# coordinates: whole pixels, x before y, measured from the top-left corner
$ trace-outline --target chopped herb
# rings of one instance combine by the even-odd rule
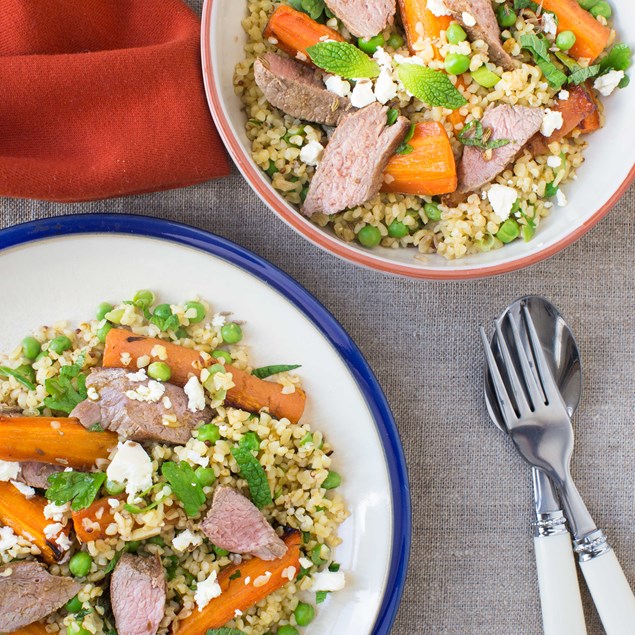
[[[396,122],[399,116],[399,110],[395,109],[396,108],[392,108],[388,110],[387,117],[387,125],[391,126],[392,125]]]
[[[265,507],[273,502],[266,474],[264,469],[257,458],[248,449],[235,446],[231,452],[239,467],[241,476],[247,481],[253,503],[260,509]]]
[[[195,516],[199,511],[206,500],[202,485],[199,483],[191,466],[187,462],[176,463],[170,461],[162,463],[162,473],[168,482],[175,495],[182,503],[185,511],[188,516]]]
[[[496,149],[510,144],[512,141],[508,139],[489,140],[492,133],[491,129],[484,130],[482,124],[479,120],[473,120],[464,126],[458,136],[459,140],[463,145],[475,147],[483,151],[490,149]]]
[[[289,5],[293,8],[309,15],[314,20],[319,20],[326,9],[324,0],[289,0]]]
[[[80,357],[75,364],[61,367],[59,376],[45,380],[45,387],[49,395],[44,400],[44,405],[54,411],[59,411],[69,414],[76,406],[87,398],[86,383],[86,377],[81,371],[84,362],[84,358]]]
[[[108,565],[104,568],[104,573],[107,574],[112,572],[118,563],[121,557],[125,550],[119,550],[121,551],[116,551],[114,557],[109,561]]]
[[[578,85],[598,75],[600,71],[600,65],[596,64],[585,68],[579,67],[571,73],[568,81],[573,84]]]
[[[311,539],[311,533],[306,531],[303,531],[302,534],[302,539],[304,544],[307,544]]]
[[[296,577],[296,582],[298,582],[308,575],[310,570],[303,567],[300,567],[300,571]]]
[[[237,570],[236,572],[232,574],[229,578],[230,580],[234,580],[240,578],[241,576],[242,575],[240,570]]]
[[[52,474],[47,478],[50,486],[46,491],[45,495],[48,500],[53,502],[57,505],[62,505],[72,501],[71,507],[73,511],[78,511],[89,507],[96,497],[102,485],[106,479],[106,474],[102,472],[87,473],[76,471],[65,471]]]
[[[532,0],[514,0],[514,10],[519,11],[526,8],[531,10],[537,12],[539,7],[537,3]]]
[[[467,102],[445,73],[415,64],[408,63],[399,65],[398,76],[408,92],[430,106],[437,106],[455,110],[465,105]]]
[[[89,431],[92,432],[104,432],[104,429],[99,422],[89,427]]]
[[[296,365],[274,365],[257,368],[251,371],[253,375],[261,379],[277,374],[294,370],[301,367],[301,365],[294,364]]]
[[[564,53],[560,51],[556,51],[554,54],[559,61],[571,72],[576,70],[579,66],[576,61],[576,60]]]
[[[155,501],[147,506],[143,507],[127,503],[124,505],[124,509],[130,513],[134,514],[143,513],[150,511],[158,506],[158,504],[164,499],[160,499]]]
[[[340,564],[335,562],[334,562],[329,565],[328,570],[331,572],[339,572],[340,568]]]
[[[326,599],[329,593],[328,591],[317,591],[316,594],[316,604],[320,604],[324,602]]]
[[[555,186],[554,186],[553,182],[550,182],[546,184],[545,191],[545,198],[553,198],[556,194],[557,193],[559,188]]]
[[[0,366],[0,376],[12,377],[21,384],[30,390],[35,390],[36,388],[35,384],[30,381],[30,380],[17,370],[4,366]]]
[[[330,73],[349,79],[374,78],[379,76],[380,68],[378,64],[356,46],[346,42],[320,42],[306,49],[313,63],[320,68]]]
[[[406,155],[410,154],[415,151],[413,146],[409,144],[404,142],[399,146],[395,152],[397,154],[402,155]]]
[[[521,48],[528,50],[532,55],[536,64],[541,70],[551,86],[557,89],[566,83],[567,79],[566,75],[553,64],[549,52],[549,45],[546,39],[533,34],[521,35],[519,41]]]
[[[630,67],[632,54],[630,47],[625,43],[620,43],[613,47],[607,56],[602,59],[600,63],[601,72],[603,73],[610,70],[620,70],[625,71]]]
[[[82,619],[89,614],[93,613],[93,609],[91,608],[85,608],[87,609],[82,609],[77,612],[74,614],[75,618],[75,619],[80,620]]]

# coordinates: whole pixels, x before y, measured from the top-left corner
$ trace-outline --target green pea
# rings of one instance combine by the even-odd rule
[[[213,468],[207,468],[200,466],[195,471],[195,477],[202,487],[211,486],[215,482],[216,478]]]
[[[151,538],[146,541],[150,544],[157,545],[161,547],[165,546],[165,540],[159,535]]]
[[[467,39],[467,33],[459,23],[453,22],[448,28],[446,32],[446,38],[450,44],[459,44]]]
[[[299,635],[299,634],[298,630],[294,627],[290,625],[284,625],[279,627],[277,631],[277,635]]]
[[[520,229],[518,224],[516,220],[509,218],[500,226],[499,230],[496,235],[499,240],[505,244],[510,243],[518,237],[520,233]]]
[[[69,561],[69,569],[72,575],[76,577],[85,577],[90,572],[92,563],[92,557],[87,552],[81,551],[74,554]]]
[[[91,635],[91,632],[81,626],[77,622],[73,622],[67,626],[67,635]]]
[[[497,10],[497,17],[499,25],[503,28],[508,28],[514,26],[517,20],[517,16],[515,12],[509,7],[505,4],[499,6]]]
[[[585,9],[590,11],[590,9],[594,7],[601,0],[578,0],[579,3],[581,7]]]
[[[340,474],[334,471],[329,471],[327,476],[323,483],[322,482],[322,487],[327,490],[334,489],[340,486],[342,480]]]
[[[65,608],[68,613],[76,613],[80,611],[83,607],[83,603],[79,600],[78,596],[75,596],[66,603]]]
[[[153,315],[161,319],[165,319],[169,318],[172,314],[172,310],[169,304],[161,304],[156,306],[153,312]]]
[[[404,44],[404,40],[402,36],[398,34],[392,34],[387,41],[387,45],[392,48],[396,50],[400,49]]]
[[[50,342],[49,346],[49,350],[54,352],[60,354],[72,348],[72,343],[70,339],[66,336],[61,335],[55,338]]]
[[[368,248],[372,248],[378,246],[381,241],[381,234],[378,228],[372,225],[365,225],[357,234],[357,238],[361,245]]]
[[[310,555],[311,560],[316,566],[320,566],[326,562],[321,556],[322,550],[322,544],[316,544],[312,549]]]
[[[26,336],[22,342],[22,346],[23,356],[28,359],[33,360],[40,354],[41,350],[41,344],[35,337],[31,336]]]
[[[482,65],[479,69],[470,73],[472,79],[477,83],[482,86],[486,88],[492,88],[499,82],[501,78],[492,71],[489,70],[486,65]]]
[[[454,53],[449,53],[445,59],[445,70],[450,74],[459,76],[464,73],[469,69],[470,63],[470,57],[466,55]]]
[[[201,322],[205,318],[206,314],[205,307],[200,302],[192,301],[188,301],[185,305],[186,312],[195,311],[196,313],[195,317],[188,317],[190,324],[196,324]]]
[[[215,424],[206,424],[198,428],[197,435],[197,439],[205,442],[207,441],[213,444],[217,442],[221,437],[219,427]]]
[[[153,362],[148,366],[147,375],[151,378],[163,382],[167,382],[171,377],[172,372],[170,366],[164,362]]]
[[[100,342],[104,343],[109,332],[112,328],[112,324],[110,322],[106,321],[103,326],[98,329],[97,332],[97,336]]]
[[[558,48],[563,51],[567,51],[573,47],[576,41],[576,35],[571,31],[562,31],[557,35],[555,43]]]
[[[395,238],[403,238],[409,234],[409,229],[404,223],[399,221],[395,219],[388,226],[388,236]]]
[[[175,331],[175,335],[177,339],[183,339],[188,337],[188,334],[185,328],[181,327],[180,327]]]
[[[114,324],[120,324],[126,309],[120,308],[122,309],[115,309],[105,314],[105,319]]]
[[[607,19],[611,17],[612,13],[612,9],[609,3],[603,0],[601,0],[592,7],[590,11],[593,16],[597,18],[597,17],[601,16]]]
[[[42,350],[36,357],[34,361],[36,362],[41,360],[42,359],[48,357],[48,351],[46,351]]]
[[[141,544],[141,542],[139,541],[134,540],[126,542],[125,546],[125,550],[129,553],[131,553],[136,554]]]
[[[142,309],[147,309],[153,304],[155,300],[155,296],[153,292],[149,290],[139,290],[135,295],[132,301],[135,306]]]
[[[223,341],[229,344],[236,344],[241,341],[243,335],[241,327],[235,323],[231,322],[224,325],[221,329],[221,334]]]
[[[383,46],[385,42],[383,35],[380,34],[371,38],[358,38],[358,44],[359,48],[366,53],[372,56],[376,52],[378,48]]]
[[[260,449],[260,439],[256,433],[252,431],[245,433],[239,442],[240,447],[247,449],[250,451],[256,451]]]
[[[231,364],[233,360],[231,356],[228,352],[221,350],[217,350],[211,353],[212,357],[227,364]]]
[[[306,603],[300,602],[296,608],[294,614],[296,621],[299,626],[306,626],[310,624],[313,620],[315,615],[315,610],[313,606]]]
[[[96,316],[97,320],[103,320],[107,313],[113,310],[114,306],[109,303],[103,302],[99,304],[97,309]]]
[[[440,210],[439,206],[433,203],[426,203],[424,207],[424,211],[429,220],[433,221],[437,221],[441,220],[442,214],[441,210]]]

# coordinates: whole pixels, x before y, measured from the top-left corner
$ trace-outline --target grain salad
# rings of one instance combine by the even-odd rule
[[[270,178],[273,188],[310,220],[348,242],[356,241],[364,247],[413,248],[415,258],[425,260],[430,253],[453,259],[497,249],[516,240],[532,241],[545,218],[567,204],[567,190],[574,185],[590,133],[604,126],[603,99],[628,84],[631,49],[616,42],[609,3],[578,0],[530,2],[515,0],[381,0],[373,13],[363,2],[247,0],[245,59],[235,67],[234,88],[244,105],[253,159]],[[383,131],[375,123],[381,118]]]
[[[250,635],[301,633],[328,601],[328,595],[344,587],[347,575],[336,561],[339,527],[349,515],[338,489],[343,477],[335,470],[336,456],[326,437],[302,417],[306,396],[294,363],[253,368],[243,338],[244,323],[226,312],[215,312],[205,300],[197,298],[182,304],[157,303],[153,293],[144,289],[128,301],[101,304],[95,318],[72,327],[64,321],[42,327],[0,359],[0,631],[34,635],[63,632],[72,635],[239,633]],[[15,593],[20,583],[27,592]]]

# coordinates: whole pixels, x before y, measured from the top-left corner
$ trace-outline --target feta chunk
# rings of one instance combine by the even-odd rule
[[[27,499],[31,498],[36,495],[35,489],[23,483],[14,480],[10,480],[11,484],[23,494]]]
[[[452,15],[445,4],[444,0],[427,0],[427,9],[434,15],[438,17]]]
[[[380,74],[376,81],[375,88],[375,96],[378,102],[385,104],[389,101],[397,96],[397,85],[393,80],[392,73],[390,69],[383,67],[380,72]]]
[[[0,460],[0,481],[6,481],[15,480],[18,476],[20,471],[20,467],[19,463],[15,462],[4,461]]]
[[[206,579],[197,583],[197,585],[194,598],[198,608],[199,612],[213,599],[220,596],[222,592],[221,588],[217,581],[217,575],[216,571],[212,571]]]
[[[569,91],[562,89],[558,94],[558,100],[562,101],[566,101],[569,99],[570,95]]]
[[[553,155],[548,157],[547,161],[547,165],[552,168],[559,168],[562,164],[562,160],[560,156],[553,156]]]
[[[392,69],[392,57],[385,51],[383,47],[378,47],[373,55],[373,59],[382,67],[386,67],[387,68]]]
[[[184,387],[184,391],[188,397],[188,409],[192,412],[196,412],[204,410],[205,406],[205,395],[203,387],[196,376],[192,376],[187,382]]]
[[[566,196],[560,187],[557,191],[556,194],[556,202],[559,207],[563,207],[567,205],[568,202]]]
[[[363,108],[373,103],[376,99],[373,90],[373,85],[370,79],[365,78],[357,80],[355,87],[352,92],[351,101],[352,106],[356,108]]]
[[[7,526],[3,526],[5,527],[0,527],[0,552],[7,551],[18,544],[18,538],[11,528]]]
[[[461,19],[465,25],[465,26],[470,27],[472,27],[476,25],[476,20],[473,15],[472,16],[470,13],[463,11]]]
[[[142,382],[146,381],[148,377],[147,376],[146,371],[143,367],[142,369],[135,373],[127,373],[127,378],[132,382]]]
[[[150,380],[147,385],[142,385],[134,390],[129,390],[125,393],[128,398],[136,401],[152,403],[160,401],[165,393],[165,386],[160,382],[154,380]]]
[[[611,95],[625,76],[624,70],[612,70],[607,73],[597,78],[594,83],[594,88],[600,92],[603,96],[607,97]]]
[[[172,541],[172,547],[178,551],[183,552],[189,548],[199,546],[202,542],[202,536],[195,534],[189,529],[186,529],[176,536]]]
[[[345,588],[345,575],[343,571],[333,572],[327,570],[322,572],[317,573],[312,576],[312,591],[321,591],[336,592]]]
[[[550,109],[546,109],[541,126],[540,131],[543,136],[548,137],[552,135],[554,131],[561,128],[564,123],[562,113]]]
[[[489,200],[495,214],[503,221],[507,220],[509,218],[512,208],[518,197],[517,191],[513,188],[497,184],[493,184],[490,188],[487,194]]]
[[[551,36],[555,38],[557,31],[557,24],[553,13],[546,11],[542,14],[542,24],[543,30],[546,34]]]
[[[302,147],[300,154],[301,161],[308,165],[316,166],[321,159],[324,151],[324,146],[317,141],[310,141],[309,143]]]
[[[341,97],[348,97],[351,93],[351,86],[349,82],[338,76],[333,75],[329,75],[324,79],[324,83],[328,91],[333,93]]]
[[[126,484],[126,493],[132,495],[146,490],[152,486],[152,461],[141,445],[132,441],[127,441],[118,443],[116,454],[107,469],[107,478],[112,481]]]

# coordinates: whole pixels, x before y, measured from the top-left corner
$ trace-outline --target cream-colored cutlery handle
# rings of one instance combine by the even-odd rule
[[[581,568],[607,635],[633,635],[635,631],[635,597],[613,550],[612,549],[587,561],[580,562]]]
[[[544,630],[545,635],[583,635],[587,633],[581,599],[580,590],[574,558],[571,535],[567,532],[549,536],[535,536],[534,541]]]

